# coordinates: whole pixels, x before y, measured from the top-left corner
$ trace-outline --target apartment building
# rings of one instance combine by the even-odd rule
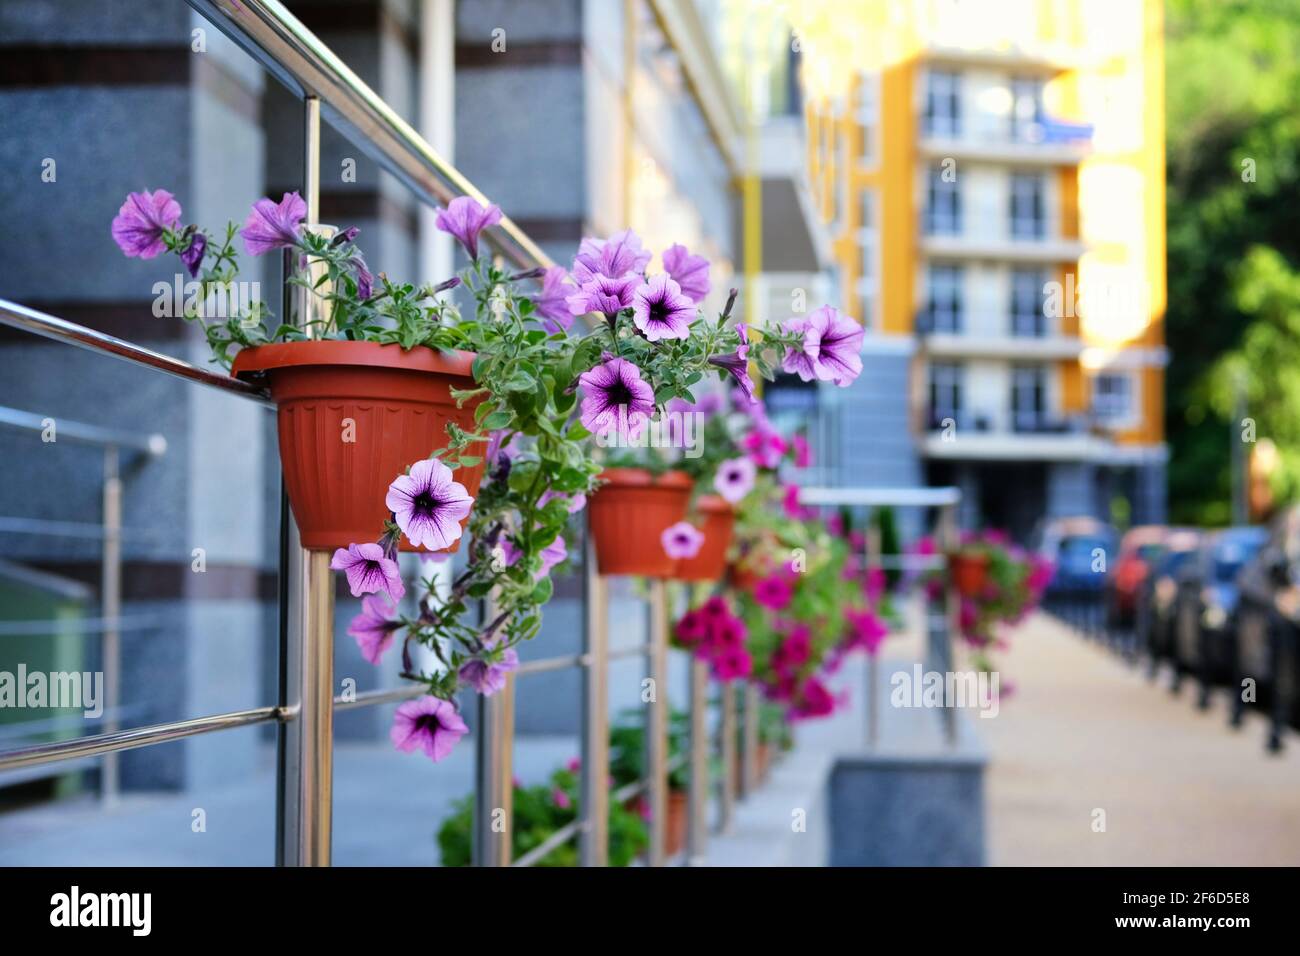
[[[823,55],[841,61],[814,77],[807,104],[809,171],[821,215],[830,230],[841,299],[869,328],[867,371],[841,409],[843,474],[890,483],[910,478],[960,486],[965,493],[964,524],[1005,526],[1028,538],[1040,517],[1086,513],[1123,522],[1159,521],[1164,518],[1163,313],[1165,305],[1162,9],[1160,1],[1036,0],[894,2],[865,16],[871,42],[820,45],[815,25],[804,40],[805,61]]]

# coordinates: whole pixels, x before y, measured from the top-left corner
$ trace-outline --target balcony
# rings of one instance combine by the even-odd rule
[[[1050,265],[1077,261],[1086,250],[1086,245],[1078,239],[1051,237],[1028,239],[985,233],[975,234],[963,232],[955,234],[923,234],[920,240],[920,248],[923,255],[931,258],[993,260],[1027,264]]]
[[[1019,166],[1051,167],[1077,165],[1092,153],[1092,126],[1047,118],[1027,125],[1023,130],[1012,131],[1006,117],[990,117],[990,122],[971,130],[963,130],[958,135],[937,134],[923,130],[919,144],[920,154],[929,161],[951,158],[961,161],[1013,164]]]
[[[1146,450],[1118,445],[1103,430],[1103,425],[1088,414],[1066,416],[1049,412],[1018,412],[983,409],[956,411],[927,408],[925,414],[926,430],[920,442],[922,456],[932,459],[979,461],[1009,461],[1138,463],[1150,455]],[[955,424],[955,428],[945,426],[946,422]]]

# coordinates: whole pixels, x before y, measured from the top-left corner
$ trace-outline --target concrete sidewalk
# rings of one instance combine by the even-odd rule
[[[1000,865],[1300,865],[1300,743],[1292,737],[1282,755],[1264,752],[1265,721],[1253,713],[1236,732],[1226,725],[1226,695],[1220,692],[1209,712],[1193,707],[1194,690],[1186,681],[1180,698],[1169,694],[1167,673],[1154,685],[1103,647],[1086,641],[1055,620],[1039,614],[1011,635],[1011,648],[999,658],[1003,679],[1016,685],[997,718],[976,721],[992,757],[987,783],[991,863]],[[1104,811],[1105,832],[1093,832],[1098,810]]]

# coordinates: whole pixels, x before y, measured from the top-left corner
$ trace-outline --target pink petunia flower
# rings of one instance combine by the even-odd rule
[[[569,309],[567,298],[574,290],[566,270],[558,266],[552,266],[547,268],[543,276],[541,292],[534,298],[537,313],[548,331],[552,333],[567,332],[573,324],[573,314]]]
[[[745,437],[742,443],[755,463],[761,467],[771,469],[778,467],[787,447],[784,438],[776,431],[769,426],[755,428]]]
[[[461,521],[469,515],[474,501],[464,486],[453,480],[451,469],[439,459],[431,458],[414,463],[408,474],[397,476],[390,485],[385,502],[401,530],[414,545],[436,550],[445,549],[462,537]]]
[[[484,696],[491,696],[504,688],[507,674],[518,669],[519,663],[517,653],[513,648],[506,648],[496,656],[496,652],[489,652],[488,657],[471,659],[462,664],[458,672],[461,685],[473,688],[478,693]]]
[[[812,458],[811,449],[809,443],[804,435],[800,433],[795,433],[791,439],[791,444],[794,450],[794,461],[795,467],[802,469],[812,466]]]
[[[254,205],[241,231],[246,250],[252,255],[261,255],[274,250],[294,247],[300,240],[300,224],[306,217],[307,205],[300,195],[295,191],[284,194],[278,205],[269,198],[259,199]]]
[[[643,248],[641,240],[631,229],[617,233],[605,240],[587,237],[582,240],[573,265],[573,276],[580,286],[596,275],[616,280],[630,275],[643,273],[651,257],[651,253]]]
[[[345,549],[336,549],[330,564],[331,569],[344,571],[347,577],[351,594],[356,596],[383,591],[394,601],[399,601],[406,592],[397,563],[385,554],[384,550],[378,543],[351,544]]]
[[[111,224],[111,235],[125,256],[152,259],[164,251],[166,247],[163,237],[165,231],[174,230],[179,223],[182,213],[180,205],[167,190],[160,189],[155,191],[134,192],[129,194]]]
[[[566,296],[565,300],[572,315],[583,315],[594,312],[602,314],[612,327],[619,312],[633,305],[635,292],[643,283],[639,277],[632,275],[614,278],[596,274],[580,285],[576,291]]]
[[[687,248],[680,244],[674,244],[662,254],[663,266],[667,273],[679,286],[683,295],[697,305],[706,297],[711,288],[709,276],[709,261],[702,256],[691,254]]]
[[[395,619],[396,605],[384,595],[367,595],[362,602],[362,611],[354,617],[346,632],[355,638],[364,658],[372,664],[378,664],[380,658],[392,643],[396,632],[403,625]]]
[[[671,559],[686,559],[695,558],[704,542],[704,534],[688,522],[680,521],[664,530],[661,535],[661,542],[665,552]]]
[[[755,601],[762,606],[777,611],[785,609],[790,603],[793,598],[793,588],[790,582],[783,576],[776,575],[761,579],[755,584],[753,596]]]
[[[755,464],[750,458],[737,458],[724,461],[718,466],[714,481],[714,486],[720,496],[730,503],[735,504],[745,498],[753,489],[757,473]]]
[[[632,302],[634,324],[644,335],[648,341],[654,342],[664,339],[689,339],[691,322],[697,317],[694,303],[682,294],[679,285],[665,273],[653,277],[635,289]]]
[[[444,759],[467,732],[468,728],[452,703],[429,695],[406,702],[397,708],[390,734],[390,739],[398,750],[409,753],[419,747],[435,762]]]
[[[471,197],[463,196],[452,200],[447,207],[438,209],[434,227],[453,236],[463,247],[471,259],[476,261],[478,257],[478,239],[481,232],[485,229],[500,222],[503,213],[496,204],[489,203],[486,207]]]
[[[585,395],[581,405],[581,420],[584,427],[594,434],[603,436],[612,430],[638,434],[655,411],[654,393],[650,385],[641,378],[640,368],[623,358],[611,358],[580,375],[578,381]]]

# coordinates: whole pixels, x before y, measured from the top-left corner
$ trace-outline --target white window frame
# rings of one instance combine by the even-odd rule
[[[1044,290],[1046,282],[1046,273],[1043,269],[1016,267],[1009,271],[1009,289],[1008,316],[1011,336],[1017,338],[1041,338],[1052,334],[1044,309],[1046,298]],[[1020,293],[1032,284],[1033,292],[1033,301],[1037,304],[1033,313],[1023,311],[1018,307],[1025,303]],[[1028,319],[1035,331],[1022,331],[1022,321]]]
[[[861,219],[858,231],[858,241],[860,253],[860,265],[858,285],[858,292],[861,304],[861,318],[866,328],[873,329],[878,328],[877,312],[879,305],[878,297],[880,281],[879,207],[877,190],[873,187],[860,187],[859,198]]]
[[[961,334],[964,330],[964,269],[959,265],[944,263],[932,263],[927,267],[926,278],[927,305],[932,333]]]
[[[879,71],[864,71],[859,74],[857,122],[861,128],[863,145],[859,158],[859,167],[865,169],[875,168],[879,163],[881,152],[881,138],[883,134],[883,125],[880,118],[881,76]]]
[[[945,170],[941,165],[930,166],[927,172],[925,216],[927,233],[933,235],[960,235],[962,228],[962,197],[959,182],[954,178],[950,180],[944,177]],[[940,209],[938,199],[951,197],[951,203]]]
[[[1093,419],[1106,428],[1121,430],[1138,427],[1141,423],[1140,380],[1136,370],[1112,368],[1104,368],[1092,374],[1090,384],[1090,409]],[[1098,402],[1101,396],[1100,383],[1103,378],[1126,382],[1124,404],[1114,403],[1113,394],[1104,401]],[[1105,407],[1114,404],[1113,408]]]
[[[1042,173],[1014,172],[1010,175],[1008,187],[1009,205],[1009,234],[1013,240],[1034,240],[1047,238],[1047,187],[1046,178]]]
[[[931,68],[926,74],[922,121],[924,135],[952,139],[960,138],[962,123],[962,78],[960,72]]]
[[[1008,135],[1011,141],[1017,143],[1034,143],[1041,142],[1043,137],[1044,101],[1044,83],[1039,77],[1013,76],[1009,84],[1011,109],[1008,114]],[[1021,112],[1033,112],[1029,117],[1022,117]],[[1032,111],[1023,109],[1026,104],[1032,106]]]
[[[961,423],[963,412],[962,405],[964,386],[964,368],[959,362],[930,362],[927,374],[927,399],[932,426],[937,427],[943,418],[952,417],[957,424]],[[949,401],[941,406],[936,397],[942,391],[946,391]]]
[[[1033,432],[1041,430],[1049,415],[1048,375],[1046,366],[1040,365],[1026,365],[1016,364],[1011,367],[1011,383],[1010,406],[1012,429],[1017,432]],[[1037,397],[1037,407],[1024,408],[1020,398],[1025,395],[1029,395],[1033,406],[1033,397]],[[1022,427],[1022,419],[1030,427]]]

